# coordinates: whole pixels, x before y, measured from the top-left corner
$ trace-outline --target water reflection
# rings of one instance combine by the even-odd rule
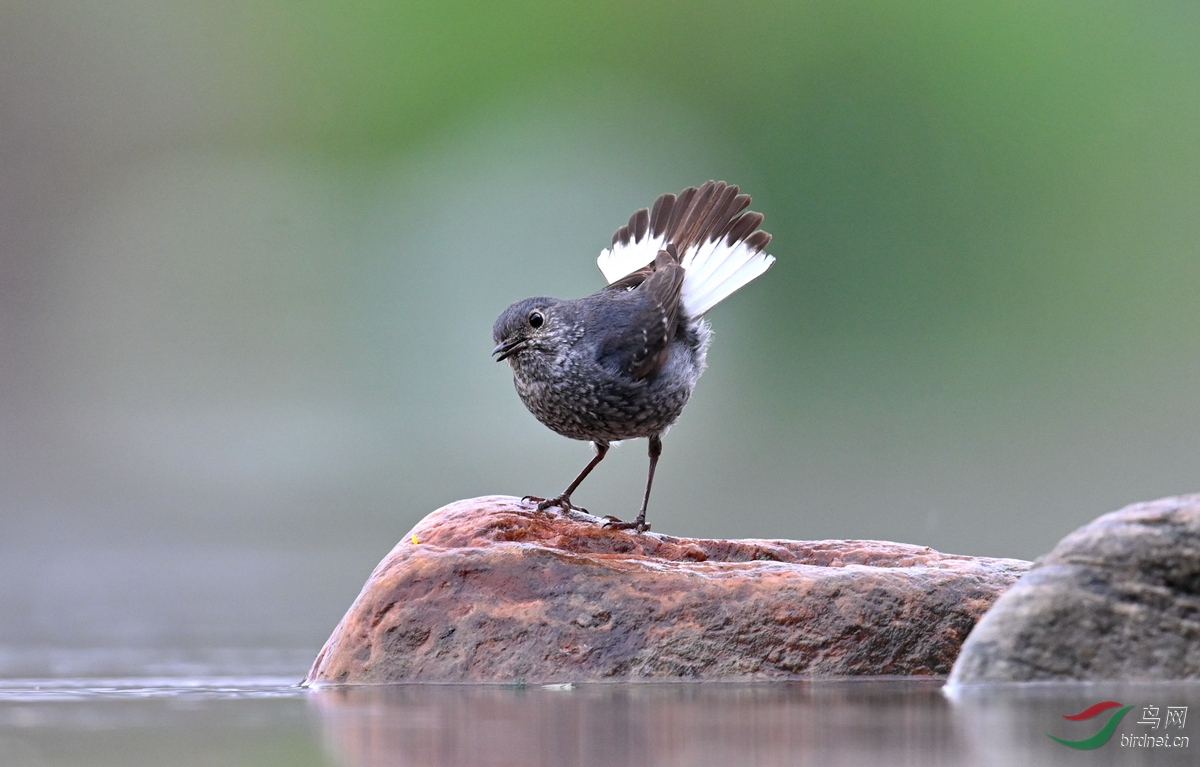
[[[572,767],[618,765],[821,765],[950,765],[1035,767],[1039,765],[1194,765],[1200,752],[1200,684],[992,686],[942,693],[939,680],[883,680],[758,684],[591,684],[569,688],[425,685],[303,690],[283,677],[269,676],[0,679],[0,765],[220,765],[233,764],[341,765],[345,767],[495,765]],[[1106,744],[1089,751],[1072,750],[1049,739],[1047,733],[1073,740],[1098,733],[1113,710],[1079,722],[1063,719],[1105,699],[1132,706]],[[1161,734],[1189,738],[1188,747],[1157,748],[1128,743],[1131,738]],[[1166,708],[1187,709],[1187,719],[1167,728]],[[1159,728],[1143,723],[1148,707],[1158,708]]]
[[[1137,719],[1146,705],[1200,708],[1200,684],[996,686],[943,694],[939,681],[873,680],[760,685],[583,685],[570,689],[463,686],[407,686],[364,688],[331,688],[314,691],[310,701],[319,714],[326,746],[332,756],[349,767],[537,765],[823,765],[1157,765],[1196,764],[1200,741],[1185,748],[1134,747],[1128,738],[1157,733]],[[1108,716],[1081,721],[1063,719],[1101,700],[1115,700],[1135,706],[1104,745],[1091,751],[1074,750],[1048,739],[1047,732],[1074,740],[1099,732]],[[1171,734],[1187,736],[1186,725]]]
[[[582,685],[571,689],[429,686],[321,689],[310,699],[319,712],[328,749],[350,767],[382,767],[386,765],[556,765],[750,765],[803,764],[850,765],[959,763],[967,751],[955,732],[948,702],[939,692],[940,681],[751,684]]]
[[[970,763],[981,767],[1040,764],[1135,765],[1193,765],[1200,762],[1200,723],[1193,721],[1164,727],[1167,707],[1184,708],[1200,721],[1200,683],[1149,683],[1097,683],[1001,685],[978,686],[948,690],[955,730],[972,751]],[[1079,721],[1066,720],[1063,715],[1074,715],[1101,701],[1114,701],[1133,706],[1119,722],[1111,737],[1103,745],[1091,750],[1074,750],[1052,741],[1046,734],[1077,741],[1097,734],[1117,709],[1109,709],[1095,716]],[[1145,743],[1145,737],[1186,738],[1186,747],[1160,746]],[[1157,727],[1144,718],[1147,707],[1158,709]]]

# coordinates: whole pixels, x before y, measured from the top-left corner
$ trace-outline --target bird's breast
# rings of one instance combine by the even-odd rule
[[[515,361],[513,366],[515,387],[522,401],[534,416],[545,425],[558,433],[573,439],[610,441],[647,437],[662,433],[678,418],[687,402],[703,368],[703,350],[681,343],[672,345],[667,363],[656,377],[644,380],[635,380],[605,366],[586,354],[561,356],[556,359]]]

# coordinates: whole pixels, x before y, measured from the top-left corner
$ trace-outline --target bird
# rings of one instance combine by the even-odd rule
[[[541,512],[556,506],[564,514],[587,511],[571,503],[572,494],[603,459],[612,445],[624,440],[647,438],[649,466],[642,506],[633,522],[607,515],[604,525],[643,533],[651,528],[645,517],[664,435],[680,416],[704,370],[712,331],[704,315],[726,297],[764,273],[776,259],[764,251],[772,236],[759,228],[764,215],[746,210],[752,199],[724,181],[709,181],[701,186],[659,196],[650,208],[638,209],[598,255],[597,263],[608,284],[590,296],[569,301],[540,295],[513,303],[499,315],[493,326],[494,359],[508,362],[519,398],[538,421],[564,437],[593,443],[595,455],[563,492],[552,498],[526,496]]]

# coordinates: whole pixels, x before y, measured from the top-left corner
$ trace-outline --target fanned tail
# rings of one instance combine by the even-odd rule
[[[687,314],[694,318],[701,317],[719,302],[763,273],[774,263],[775,258],[764,251],[772,236],[759,228],[764,216],[754,212],[743,212],[752,198],[740,193],[738,187],[710,180],[699,188],[689,187],[678,195],[666,194],[659,197],[651,208],[638,210],[614,235],[611,246],[600,253],[597,264],[610,284],[652,263],[660,251],[673,244],[685,272],[682,293],[682,303]]]

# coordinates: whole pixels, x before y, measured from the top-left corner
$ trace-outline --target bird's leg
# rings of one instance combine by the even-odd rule
[[[596,454],[564,492],[555,498],[545,499],[527,495],[523,500],[533,501],[537,503],[538,510],[543,511],[553,506],[558,506],[565,512],[572,510],[587,513],[586,509],[570,504],[570,497],[577,488],[593,469],[605,456],[609,448],[607,443],[598,441],[593,443],[596,450]]]
[[[633,529],[640,533],[650,530],[650,525],[645,523],[645,518],[656,466],[659,457],[662,451],[662,445],[660,437],[656,435],[649,438],[649,467],[647,483],[644,497],[640,512],[633,522],[624,522],[613,517],[606,517],[605,526],[621,529]]]

